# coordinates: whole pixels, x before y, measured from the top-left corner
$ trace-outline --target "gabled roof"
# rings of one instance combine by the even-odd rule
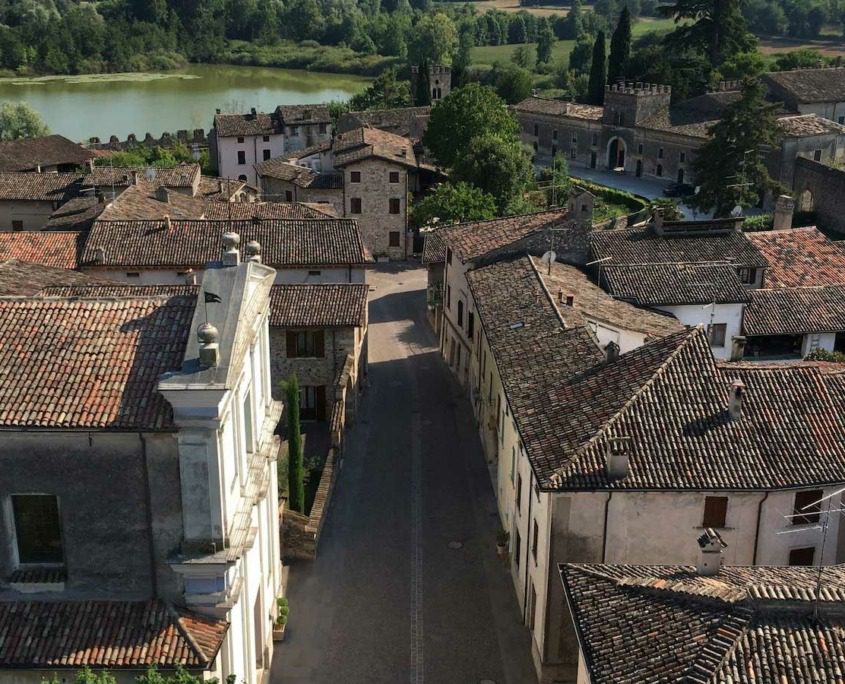
[[[222,234],[231,229],[240,235],[242,246],[254,239],[261,245],[263,263],[277,268],[308,266],[363,265],[372,261],[364,245],[357,222],[352,219],[325,219],[276,219],[256,222],[251,220],[237,221],[140,221],[96,222],[86,242],[82,261],[86,268],[126,268],[204,269],[207,262],[220,258]]]
[[[417,167],[417,162],[413,144],[408,138],[384,131],[379,129],[362,127],[337,135],[333,144],[334,164],[337,168],[363,159],[375,157],[383,160],[408,166]]]
[[[49,135],[44,137],[28,138],[0,142],[0,171],[35,171],[39,167],[63,166],[68,165],[82,166],[89,160],[96,156],[93,151],[87,150],[80,145],[60,135]]]
[[[8,428],[149,430],[172,429],[171,407],[156,390],[159,374],[180,367],[188,338],[195,305],[195,297],[149,297],[120,299],[0,298],[0,338],[15,342],[0,345],[0,426]]]
[[[771,684],[775,682],[806,684],[842,681],[842,663],[845,659],[845,567],[838,565],[823,569],[818,620],[813,618],[818,569],[810,567],[723,567],[716,576],[702,577],[688,566],[581,565],[569,564],[558,566],[591,684],[628,684],[680,682],[690,684]]]
[[[206,201],[200,198],[189,197],[176,191],[170,191],[164,186],[157,186],[140,178],[114,199],[109,201],[98,217],[98,221],[160,220],[168,216],[174,219],[199,219],[204,217],[206,210]]]
[[[317,172],[307,167],[291,163],[288,156],[282,156],[269,159],[255,164],[255,169],[260,177],[268,177],[290,182],[306,188],[317,174]]]
[[[514,110],[520,113],[535,114],[576,118],[590,120],[601,120],[603,115],[603,107],[599,106],[581,104],[559,100],[549,99],[532,96],[514,105]]]
[[[725,263],[684,263],[616,265],[611,261],[602,268],[601,274],[610,294],[621,299],[629,300],[643,306],[707,304],[712,302],[721,303],[745,303],[750,301],[748,290],[741,284],[735,266]]]
[[[845,332],[845,284],[827,286],[750,290],[751,302],[745,309],[743,321],[743,331],[746,336],[767,335],[790,335],[825,332]]]
[[[446,245],[440,228],[423,233],[424,243],[422,257],[422,264],[426,265],[446,262]]]
[[[621,356],[616,362],[598,365],[541,392],[540,403],[546,406],[538,429],[523,435],[526,449],[541,485],[560,490],[598,489],[669,490],[770,490],[838,483],[845,480],[845,421],[839,388],[845,376],[814,364],[765,365],[757,364],[716,364],[702,329],[696,328],[660,339]],[[606,473],[606,448],[611,438],[629,438],[629,475],[611,480]],[[730,419],[727,412],[731,384],[738,379],[746,385],[740,419]]]
[[[38,292],[39,296],[48,297],[71,298],[138,298],[161,297],[195,297],[199,289],[200,285],[139,285],[104,279],[91,279],[96,284],[82,284],[45,287]]]
[[[664,222],[664,235],[658,234],[651,225],[646,227],[594,232],[590,237],[593,259],[611,258],[602,268],[609,265],[721,262],[733,263],[737,267],[765,268],[768,262],[745,234],[730,227],[736,222],[730,219],[693,222]]]
[[[662,109],[641,121],[636,125],[640,128],[672,133],[695,138],[705,139],[709,137],[710,128],[720,121],[724,109],[741,98],[741,91],[724,91],[704,94]]]
[[[246,187],[246,183],[244,181],[207,176],[202,175],[200,179],[196,195],[211,201],[218,201],[227,202],[236,194]]]
[[[376,128],[406,137],[412,138],[421,136],[431,112],[431,106],[420,106],[389,109],[346,112],[339,117],[337,124],[337,131],[341,133],[365,126]]]
[[[288,219],[315,219],[332,217],[330,204],[324,212],[319,209],[319,205],[308,204],[300,202],[208,202],[205,209],[205,218],[212,220],[253,220]]]
[[[845,68],[839,67],[803,69],[764,73],[762,78],[775,88],[776,94],[782,92],[787,94],[799,103],[836,102],[845,102]]]
[[[53,202],[65,202],[80,193],[80,175],[72,173],[46,173],[28,172],[24,173],[10,172],[0,172],[0,201],[5,200]]]
[[[747,233],[748,238],[762,254],[769,264],[765,274],[765,287],[771,288],[845,284],[845,250],[840,243],[832,241],[814,227]]]
[[[276,327],[361,327],[366,323],[369,286],[365,284],[302,284],[300,285],[274,285],[271,290],[270,299],[270,325]]]
[[[216,114],[213,123],[218,137],[237,137],[263,135],[276,135],[282,133],[281,123],[275,115],[254,111],[247,114]]]
[[[463,264],[493,251],[507,246],[536,233],[540,233],[549,228],[557,226],[566,222],[568,213],[564,208],[490,220],[462,223],[443,227],[440,231],[440,236],[445,244]]]
[[[331,123],[331,116],[328,105],[323,104],[305,104],[301,105],[278,105],[275,112],[278,117],[286,126],[325,123]]]
[[[58,231],[87,231],[106,207],[106,203],[95,197],[90,196],[81,196],[73,198],[64,203],[53,212],[44,227],[45,230]]]
[[[9,296],[34,295],[46,287],[81,285],[89,285],[108,282],[79,272],[62,268],[56,268],[39,264],[23,262],[15,258],[0,262],[0,296]]]
[[[208,617],[177,608],[158,600],[136,601],[18,601],[0,602],[0,667],[7,669],[78,669],[84,666],[99,669],[117,670],[128,668],[139,670],[156,665],[161,668],[170,669],[180,666],[190,670],[209,668],[215,659],[228,629],[227,620]]]
[[[26,262],[41,264],[58,268],[75,269],[78,264],[78,256],[87,234],[80,231],[20,231],[16,232],[0,232],[0,260],[14,259]]]
[[[195,163],[183,163],[169,168],[147,167],[130,167],[96,166],[85,175],[82,182],[83,186],[102,188],[107,191],[109,186],[127,187],[133,184],[136,177],[141,180],[145,180],[156,187],[163,186],[169,188],[187,188],[192,187],[200,175],[200,165]]]

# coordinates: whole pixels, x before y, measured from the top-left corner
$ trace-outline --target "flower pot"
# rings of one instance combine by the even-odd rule
[[[286,628],[286,624],[278,625],[280,624],[274,624],[273,628],[272,637],[274,642],[280,642],[284,640],[284,637]]]
[[[497,543],[497,551],[498,555],[503,557],[503,556],[507,555],[508,549],[508,544],[506,543]]]

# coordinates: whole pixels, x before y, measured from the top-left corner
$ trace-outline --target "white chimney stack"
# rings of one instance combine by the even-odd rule
[[[699,559],[697,567],[697,573],[702,576],[713,576],[718,574],[721,567],[722,557],[722,550],[728,546],[722,539],[718,532],[711,528],[706,528],[705,531],[697,540],[700,550]]]
[[[199,362],[201,367],[207,368],[218,365],[219,360],[219,343],[218,345],[219,334],[218,329],[207,321],[199,326],[197,333],[199,344]]]
[[[742,415],[742,407],[744,399],[745,389],[746,387],[742,381],[737,379],[732,382],[730,393],[728,411],[731,420],[739,420]]]
[[[248,241],[245,246],[245,252],[246,260],[252,262],[261,263],[261,244],[254,240]]]
[[[607,476],[611,479],[621,479],[627,476],[629,471],[629,463],[631,438],[627,436],[623,437],[610,437],[606,443],[606,468]]]
[[[732,339],[732,347],[730,360],[735,362],[743,360],[747,342],[747,338],[744,336],[734,336]]]

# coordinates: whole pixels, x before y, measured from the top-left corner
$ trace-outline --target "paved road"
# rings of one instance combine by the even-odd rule
[[[492,487],[474,429],[470,408],[437,355],[437,342],[424,318],[424,270],[394,266],[371,275],[370,336],[370,383],[356,426],[351,430],[343,469],[340,473],[316,561],[292,565],[289,580],[291,615],[285,642],[275,651],[272,684],[475,684],[488,680],[501,684],[529,684],[536,681],[531,663],[528,631],[523,628],[509,575],[495,553],[496,508]]]

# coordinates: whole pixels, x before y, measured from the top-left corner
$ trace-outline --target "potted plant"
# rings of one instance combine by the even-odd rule
[[[510,536],[508,532],[502,528],[499,528],[497,535],[497,551],[500,556],[505,556],[508,551],[509,540]]]
[[[273,641],[283,641],[289,614],[288,598],[284,597],[279,597],[277,600],[277,616],[274,621],[273,630]]]

